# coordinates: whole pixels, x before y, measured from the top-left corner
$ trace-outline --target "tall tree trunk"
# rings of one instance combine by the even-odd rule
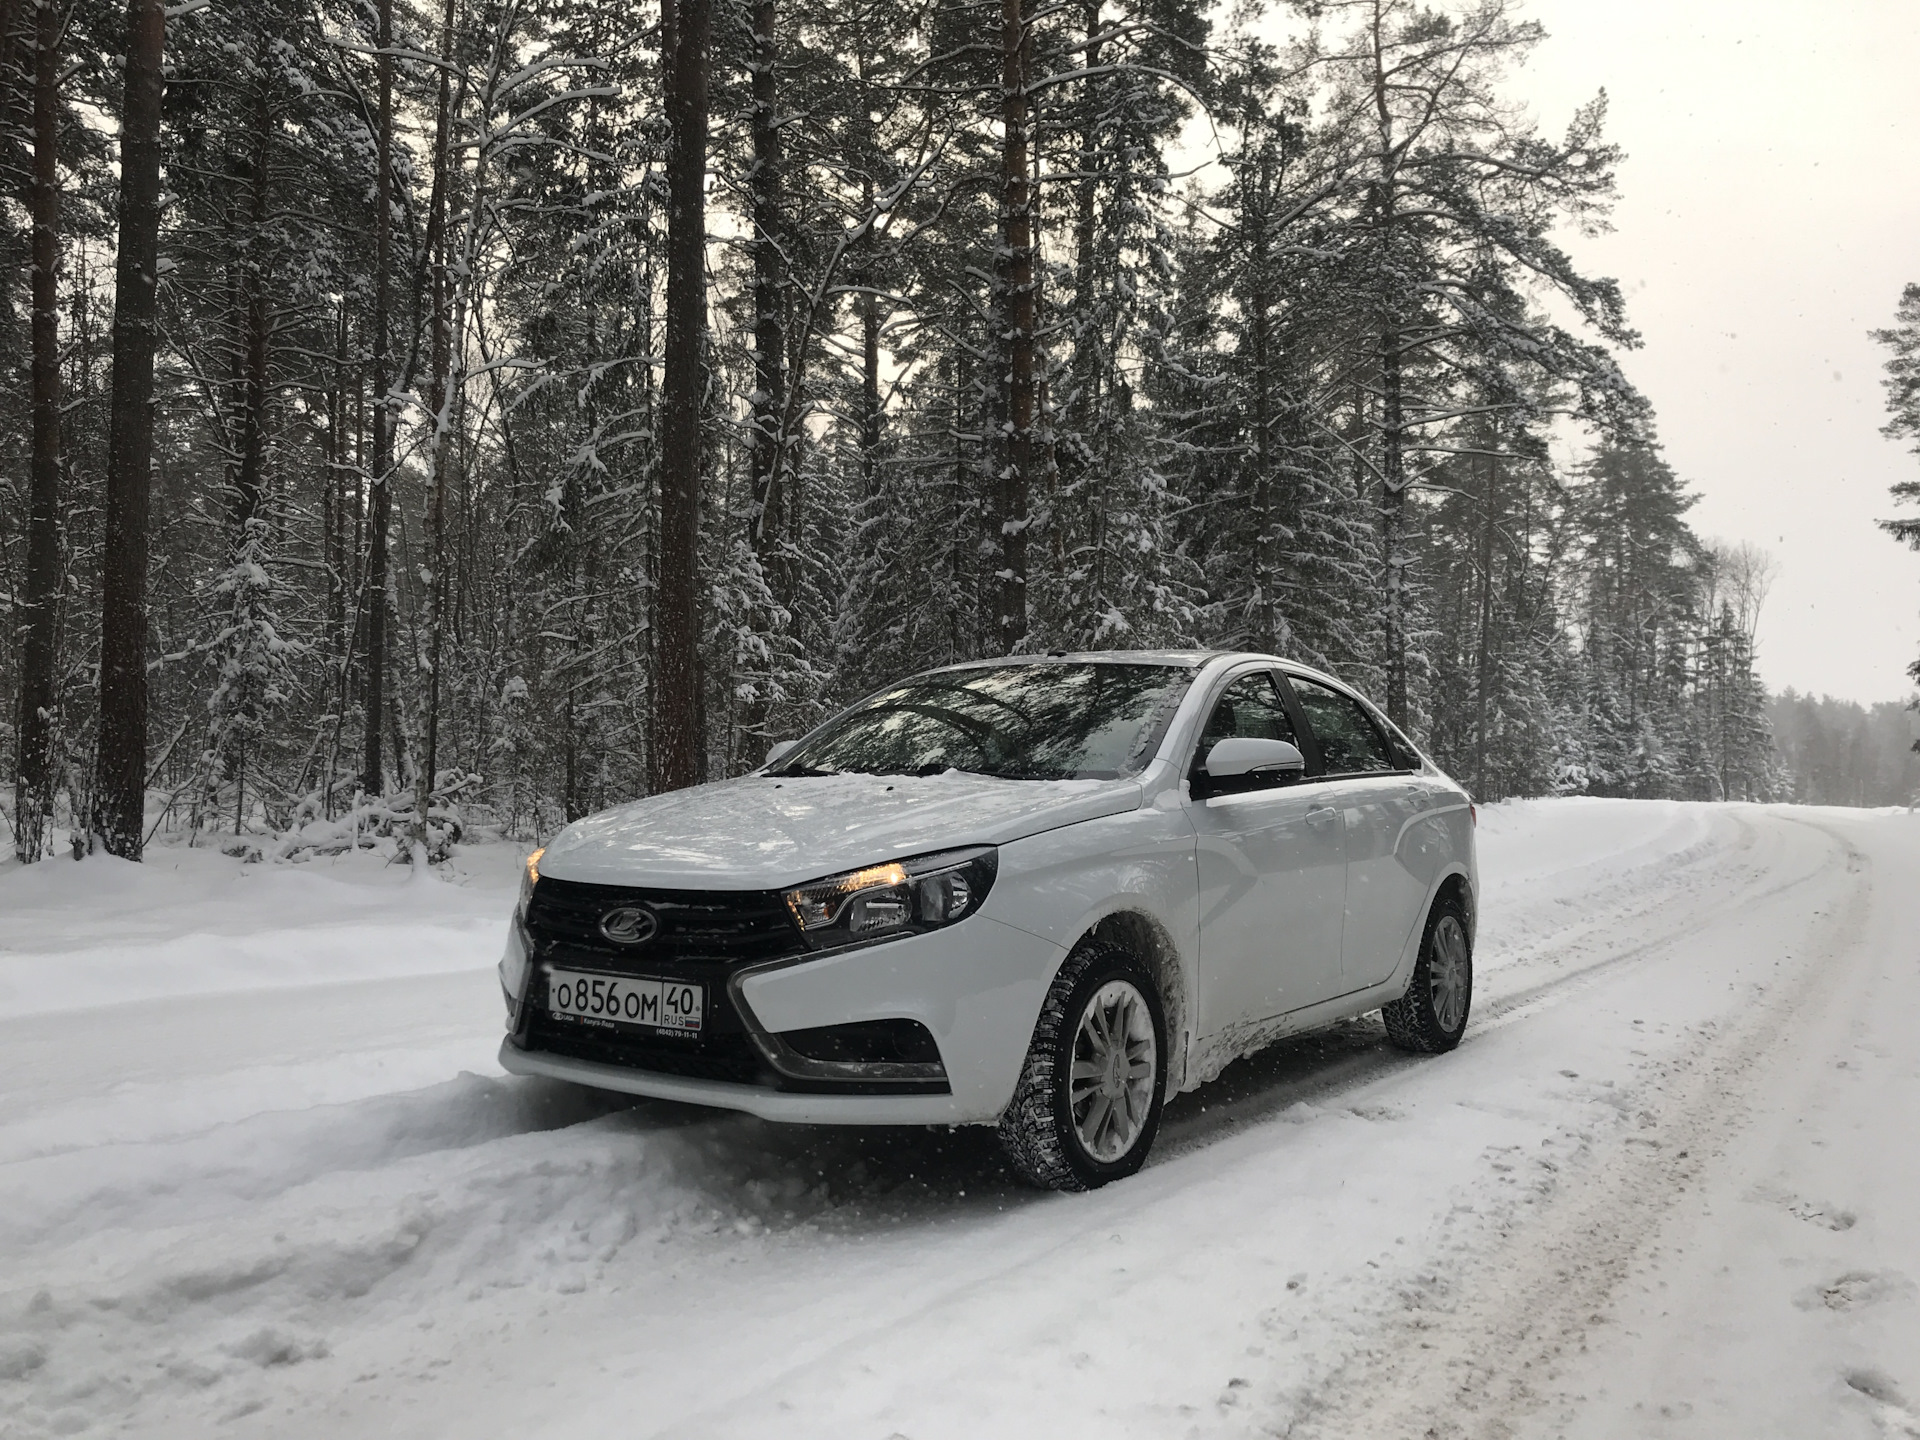
[[[1080,83],[1076,167],[1079,173],[1073,187],[1074,304],[1069,317],[1073,338],[1064,444],[1055,444],[1048,468],[1058,495],[1087,484],[1085,504],[1095,573],[1092,594],[1104,594],[1107,526],[1102,494],[1106,480],[1094,441],[1108,368],[1106,308],[1096,301],[1100,233],[1098,200],[1102,147],[1107,142],[1101,117],[1105,98],[1098,74],[1103,64],[1101,0],[1085,0],[1081,17],[1084,47],[1080,63],[1089,73]],[[1052,526],[1054,566],[1063,571],[1066,527]]]
[[[348,336],[346,302],[343,295],[336,316],[333,384],[329,393],[328,464],[323,490],[324,552],[326,569],[328,658],[332,668],[332,712],[321,793],[323,818],[333,819],[334,782],[342,729],[346,715],[350,649],[352,642],[347,606],[349,562],[346,546],[347,477],[350,467],[348,448]]]
[[[373,357],[373,451],[370,481],[367,592],[367,646],[362,787],[369,796],[385,792],[382,739],[386,700],[388,589],[388,533],[390,525],[395,416],[391,397],[392,375],[390,295],[393,116],[392,0],[378,0],[378,116]]]
[[[748,538],[775,604],[783,603],[790,592],[786,568],[779,555],[781,513],[793,504],[783,480],[786,395],[785,317],[787,289],[781,243],[785,230],[782,208],[782,158],[778,120],[778,48],[775,0],[753,0],[751,14],[753,30],[749,66],[753,103],[751,118],[752,167],[749,182],[752,227],[754,371],[749,458],[751,503]],[[758,765],[768,737],[770,702],[766,684],[756,685],[738,715],[736,764]],[[760,620],[771,628],[771,615]]]
[[[1380,539],[1384,581],[1382,624],[1388,715],[1401,728],[1408,728],[1408,667],[1406,637],[1406,518],[1404,444],[1404,404],[1401,335],[1390,321],[1380,329],[1379,354],[1382,391],[1382,475],[1380,491]]]
[[[110,854],[138,861],[143,845],[148,699],[146,667],[146,592],[153,437],[160,182],[160,131],[166,13],[160,0],[128,0],[125,86],[121,129],[114,351],[101,579],[102,599],[98,735],[94,785],[93,828]]]
[[[1028,632],[1027,564],[1030,480],[1036,389],[1034,375],[1036,295],[1032,233],[1032,191],[1028,145],[1031,104],[1028,88],[1030,48],[1024,0],[1002,0],[1002,106],[1001,243],[996,265],[1003,368],[996,387],[997,504],[999,568],[994,578],[994,642],[1009,653],[1022,645]]]
[[[57,272],[59,231],[58,88],[62,15],[51,3],[39,6],[34,50],[32,216],[32,450],[25,591],[20,624],[22,634],[14,848],[22,863],[37,862],[43,851],[53,798],[56,622],[60,579],[59,491],[61,456],[61,382],[59,356]]]
[[[861,243],[862,251],[858,282],[861,290],[858,300],[862,342],[861,435],[860,457],[861,493],[864,499],[871,500],[878,494],[878,463],[882,421],[879,375],[879,308],[872,259],[878,239],[871,229]],[[868,174],[863,177],[863,206],[867,214],[873,213],[874,193],[871,165],[874,158],[870,149]]]
[[[445,489],[452,407],[453,320],[447,260],[446,214],[450,203],[452,101],[450,71],[453,43],[454,0],[445,0],[441,38],[441,64],[437,104],[433,184],[426,241],[430,261],[429,294],[431,305],[431,368],[428,401],[434,424],[423,527],[428,571],[424,600],[427,641],[427,687],[423,762],[416,776],[413,843],[424,849],[428,844],[429,809],[438,766],[440,684],[446,557],[444,531]]]
[[[1478,550],[1479,582],[1478,649],[1476,658],[1475,789],[1482,800],[1500,799],[1489,786],[1487,771],[1489,700],[1492,678],[1493,562],[1499,476],[1498,456],[1489,456],[1482,500],[1482,511]]]
[[[860,467],[862,499],[871,501],[878,493],[878,458],[882,421],[879,376],[879,310],[875,269],[880,233],[877,223],[871,224],[859,243],[856,283],[860,291],[856,306],[861,328],[861,352]],[[874,216],[876,171],[881,161],[872,123],[873,97],[870,85],[867,57],[861,57],[859,72],[857,130],[862,178],[862,212]]]
[[[1254,512],[1257,529],[1254,537],[1251,571],[1259,592],[1256,648],[1270,651],[1279,647],[1276,581],[1277,520],[1272,453],[1272,350],[1268,218],[1273,191],[1270,158],[1263,152],[1257,165],[1249,158],[1242,164],[1247,200],[1243,211],[1249,218],[1249,274],[1248,315],[1253,366],[1254,434]]]
[[[700,722],[702,677],[699,627],[698,560],[702,401],[704,387],[705,251],[704,189],[708,120],[708,50],[712,0],[663,0],[663,54],[666,73],[665,106],[670,133],[667,175],[670,208],[663,406],[659,575],[653,618],[653,669],[649,747],[650,788],[657,793],[696,784],[704,778],[705,746]]]
[[[272,117],[266,79],[265,55],[256,57],[256,86],[249,203],[250,223],[241,258],[245,334],[241,392],[242,406],[241,451],[233,510],[232,545],[236,553],[246,542],[248,523],[258,515],[263,495],[266,442],[265,412],[270,340],[266,276],[263,251],[269,200],[268,189]]]
[[[777,111],[777,45],[775,0],[753,0],[753,45],[750,64],[753,101],[751,128],[753,159],[751,179],[755,380],[750,458],[752,493],[752,543],[764,569],[768,567],[776,534],[780,478],[775,472],[782,449],[780,432],[786,403],[783,322],[785,290],[781,241],[782,160]]]
[[[333,662],[339,675],[345,675],[349,640],[347,610],[348,574],[345,527],[348,500],[347,477],[352,464],[348,444],[349,423],[348,400],[348,332],[346,299],[342,297],[336,319],[334,381],[330,395],[329,466],[325,488],[326,508],[326,553],[328,596],[328,631]]]
[[[1080,119],[1078,166],[1080,173],[1075,183],[1075,306],[1084,311],[1093,295],[1097,257],[1098,225],[1098,168],[1102,142],[1101,109],[1103,97],[1094,74],[1082,81],[1082,112]],[[1086,39],[1081,63],[1088,72],[1098,72],[1103,58],[1101,0],[1087,0],[1083,7],[1082,26]]]
[[[1409,559],[1405,552],[1405,410],[1402,342],[1399,314],[1402,297],[1396,275],[1397,223],[1396,176],[1399,148],[1394,142],[1384,35],[1384,9],[1376,3],[1371,32],[1373,47],[1373,93],[1378,131],[1377,172],[1372,202],[1378,270],[1376,279],[1379,320],[1377,360],[1380,372],[1382,453],[1379,516],[1383,577],[1382,632],[1387,714],[1402,729],[1409,727],[1405,605],[1405,574]]]
[[[368,439],[366,392],[367,372],[363,363],[355,367],[353,418],[353,484],[351,502],[353,521],[350,586],[355,605],[349,649],[350,657],[356,648],[363,619],[366,546]]]

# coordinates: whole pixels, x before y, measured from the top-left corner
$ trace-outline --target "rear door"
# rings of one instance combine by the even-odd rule
[[[1353,695],[1306,677],[1289,673],[1286,680],[1317,746],[1326,786],[1341,812],[1347,856],[1342,954],[1342,994],[1389,979],[1420,916],[1427,889],[1421,857],[1409,852],[1407,838],[1430,803],[1427,785]]]
[[[1214,743],[1234,736],[1287,740],[1306,750],[1271,670],[1261,667],[1230,677],[1216,699],[1190,762],[1187,809],[1197,835],[1201,988],[1198,1030],[1207,1036],[1341,994],[1342,941],[1346,863],[1340,813],[1327,786],[1312,777],[1248,776],[1229,793],[1207,794],[1205,778],[1192,775]]]

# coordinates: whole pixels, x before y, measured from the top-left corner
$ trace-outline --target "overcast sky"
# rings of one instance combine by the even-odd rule
[[[1880,352],[1866,332],[1889,324],[1903,283],[1920,280],[1920,0],[1531,0],[1524,12],[1542,22],[1550,37],[1514,82],[1548,130],[1559,131],[1575,105],[1604,86],[1610,98],[1609,134],[1627,151],[1612,234],[1577,245],[1587,270],[1620,278],[1645,347],[1624,358],[1629,376],[1653,400],[1669,461],[1701,497],[1692,518],[1703,535],[1754,541],[1774,554],[1781,570],[1760,625],[1761,670],[1769,684],[1870,702],[1909,694],[1903,669],[1920,655],[1920,558],[1872,526],[1893,512],[1887,487],[1898,478],[1920,479],[1920,460],[1878,434],[1884,418]]]

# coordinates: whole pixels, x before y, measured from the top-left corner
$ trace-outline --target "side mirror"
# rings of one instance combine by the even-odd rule
[[[798,742],[791,740],[774,743],[768,751],[764,765],[769,767],[775,764],[795,747]]]
[[[1231,737],[1217,742],[1208,752],[1202,767],[1212,781],[1218,781],[1274,772],[1284,779],[1298,777],[1305,771],[1305,757],[1295,745],[1285,741],[1246,737]]]

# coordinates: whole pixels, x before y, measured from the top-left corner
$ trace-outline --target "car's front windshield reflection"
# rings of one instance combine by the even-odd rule
[[[1024,780],[1118,778],[1144,766],[1193,677],[1189,667],[1157,664],[1076,662],[1022,664],[937,672],[908,679],[877,693],[800,743],[768,772],[782,777],[844,773],[927,775],[956,770]]]

